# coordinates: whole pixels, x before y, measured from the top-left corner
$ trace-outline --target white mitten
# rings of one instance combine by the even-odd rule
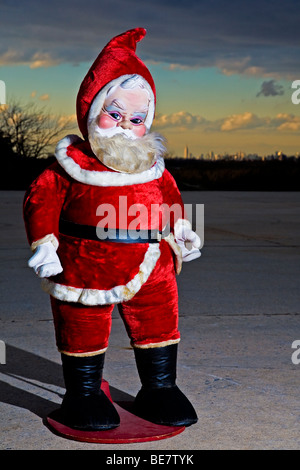
[[[28,260],[28,266],[34,269],[35,273],[41,278],[53,276],[63,271],[60,261],[55,248],[53,244],[49,241],[38,246],[33,256]]]
[[[187,262],[198,258],[202,255],[199,249],[201,244],[200,237],[189,227],[183,224],[178,224],[175,228],[175,239],[177,243],[180,247],[182,252],[182,261]],[[188,250],[185,245],[185,242],[191,242],[192,246],[191,250]]]

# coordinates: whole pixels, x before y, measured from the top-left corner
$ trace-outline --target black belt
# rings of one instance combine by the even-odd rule
[[[78,224],[73,222],[62,219],[59,220],[59,232],[62,234],[78,238],[100,241],[106,241],[126,243],[159,243],[162,238],[167,235],[157,230],[141,230],[139,231],[123,229],[109,229],[87,225]]]

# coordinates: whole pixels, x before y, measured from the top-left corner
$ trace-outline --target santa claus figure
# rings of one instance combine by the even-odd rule
[[[135,413],[152,422],[165,425],[186,426],[196,423],[197,417],[192,405],[176,385],[177,348],[180,337],[178,326],[178,301],[176,275],[180,271],[181,263],[199,257],[200,238],[192,231],[190,222],[185,218],[184,206],[175,181],[164,166],[164,140],[159,134],[150,132],[155,110],[155,85],[148,69],[135,53],[136,45],[145,35],[145,29],[137,28],[113,38],[100,53],[81,84],[77,99],[77,116],[82,138],[70,134],[59,142],[56,149],[56,162],[42,173],[32,184],[25,195],[24,206],[24,218],[28,238],[33,254],[28,263],[42,280],[42,287],[50,295],[54,321],[57,346],[61,354],[66,391],[61,408],[62,422],[71,428],[83,430],[103,430],[117,427],[120,421],[116,409],[100,388],[105,355],[109,340],[112,309],[117,305],[131,341],[142,386],[134,402]],[[185,248],[185,241],[193,242],[192,250]]]

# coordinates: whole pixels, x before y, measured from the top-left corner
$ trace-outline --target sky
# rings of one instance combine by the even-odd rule
[[[33,102],[55,114],[72,117],[74,121],[74,133],[80,134],[76,124],[75,102],[79,87],[86,73],[102,49],[111,38],[131,28],[146,27],[147,35],[137,46],[137,54],[145,63],[153,76],[157,91],[156,117],[152,129],[166,136],[169,154],[183,156],[186,144],[195,157],[212,151],[218,154],[241,152],[268,155],[280,150],[290,156],[300,152],[300,104],[292,103],[293,82],[300,79],[300,0],[226,0],[191,0],[187,2],[176,0],[152,0],[148,3],[137,0],[50,0],[0,0],[0,79],[6,84],[6,102],[15,99],[24,103]]]

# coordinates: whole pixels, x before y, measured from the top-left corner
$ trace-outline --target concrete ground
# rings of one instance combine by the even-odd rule
[[[113,445],[82,443],[64,439],[53,434],[43,423],[43,418],[60,404],[64,389],[59,355],[55,346],[53,325],[48,296],[40,290],[40,281],[26,265],[30,253],[25,236],[22,218],[22,192],[0,192],[1,256],[0,288],[1,292],[0,319],[0,339],[6,343],[6,364],[0,364],[0,449],[25,450],[133,450],[143,449],[167,451],[213,449],[300,449],[300,402],[299,398],[300,340],[300,193],[214,192],[184,192],[183,196],[186,203],[205,204],[205,240],[201,259],[185,264],[178,279],[180,298],[180,328],[182,338],[179,349],[177,383],[195,405],[199,418],[198,423],[172,438],[155,442]],[[114,399],[138,393],[139,383],[132,352],[119,314],[114,310],[110,345],[106,357],[105,378],[109,381]],[[299,339],[299,356],[291,344]]]

